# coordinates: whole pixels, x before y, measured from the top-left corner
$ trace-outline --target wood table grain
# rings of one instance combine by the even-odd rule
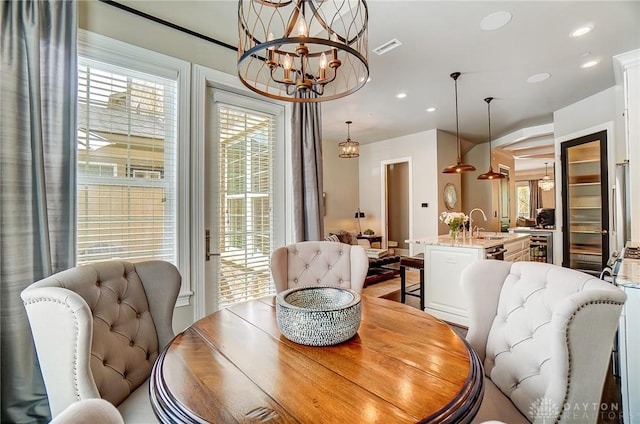
[[[469,422],[475,416],[483,395],[483,372],[479,359],[467,343],[445,323],[423,312],[400,303],[363,295],[362,300],[362,322],[357,334],[349,341],[331,347],[308,347],[289,341],[279,331],[276,322],[274,296],[245,302],[214,313],[198,321],[175,338],[160,355],[153,368],[150,386],[151,401],[157,417],[164,423],[237,423],[244,422],[293,423],[406,423],[418,422],[453,423]]]

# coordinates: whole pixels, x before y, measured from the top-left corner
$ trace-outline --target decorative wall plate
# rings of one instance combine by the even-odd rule
[[[457,190],[455,186],[451,183],[447,183],[444,188],[443,193],[444,203],[447,209],[452,210],[456,207],[458,200]]]

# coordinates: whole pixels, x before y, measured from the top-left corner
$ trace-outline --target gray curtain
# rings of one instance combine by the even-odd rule
[[[309,240],[320,240],[324,239],[323,220],[323,206],[322,197],[323,189],[321,119],[321,109],[319,103],[294,103],[292,118],[292,166],[293,188],[294,238],[294,242]]]
[[[530,198],[529,209],[530,215],[530,219],[535,220],[537,215],[537,209],[541,207],[542,203],[542,191],[539,186],[538,183],[539,180],[529,180]]]
[[[30,330],[20,292],[31,283],[74,264],[75,216],[75,164],[76,92],[77,76],[76,39],[77,29],[75,1],[0,1],[1,34],[0,47],[1,68],[0,89],[0,224],[1,364],[1,423],[47,422],[50,414],[45,391],[32,342]]]

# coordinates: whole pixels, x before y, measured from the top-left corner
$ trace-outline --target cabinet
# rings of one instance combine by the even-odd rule
[[[427,245],[425,251],[425,311],[438,318],[458,325],[469,326],[468,314],[465,296],[460,285],[460,276],[463,269],[468,265],[484,258],[484,249],[478,248],[464,248],[433,245]]]
[[[618,335],[619,341],[619,350],[621,369],[621,390],[623,409],[623,414],[624,424],[632,424],[640,422],[640,404],[637,399],[640,399],[640,364],[637,359],[637,354],[640,350],[640,285],[630,285],[621,287],[628,296],[621,315]]]
[[[609,221],[607,163],[607,135],[606,130],[561,143],[561,157],[563,176],[562,198],[563,214],[563,266],[589,273],[597,276],[605,266],[609,256]]]
[[[504,255],[504,261],[512,262],[521,261],[530,261],[530,237],[526,237],[526,238],[504,243],[505,252]]]

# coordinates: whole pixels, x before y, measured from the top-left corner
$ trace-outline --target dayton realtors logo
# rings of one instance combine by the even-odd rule
[[[560,407],[554,402],[550,399],[546,398],[538,398],[530,405],[529,410],[529,414],[532,420],[541,419],[543,424],[550,423],[554,422],[554,421],[561,411]]]
[[[612,420],[610,419],[622,419],[622,414],[617,403],[573,403],[575,404],[566,403],[560,407],[550,399],[545,397],[539,398],[532,402],[529,408],[529,415],[532,421],[538,419],[544,424],[555,422],[559,417],[576,421],[584,420],[592,421],[594,416],[597,418]]]

